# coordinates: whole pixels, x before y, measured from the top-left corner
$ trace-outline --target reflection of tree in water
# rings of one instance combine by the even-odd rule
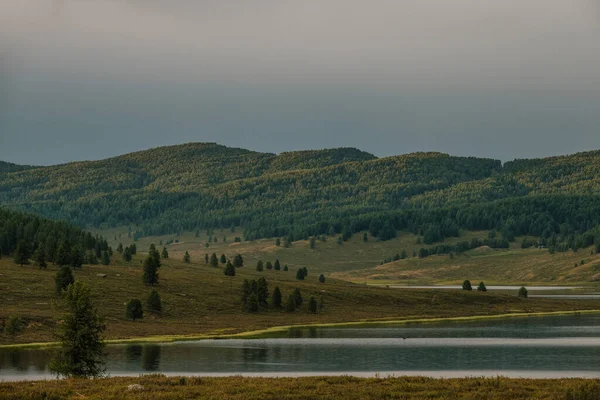
[[[31,363],[37,370],[41,372],[46,371],[51,355],[49,351],[41,350],[37,351],[32,351],[31,354],[32,359]]]
[[[141,360],[142,355],[143,351],[143,346],[139,345],[127,345],[125,349],[125,353],[127,361],[130,362],[136,362],[140,360]]]
[[[154,371],[158,370],[160,365],[161,351],[161,347],[158,345],[143,345],[142,360],[142,369],[149,371]]]
[[[243,357],[244,361],[252,363],[262,362],[263,363],[267,361],[268,351],[266,347],[245,347],[242,349]]]

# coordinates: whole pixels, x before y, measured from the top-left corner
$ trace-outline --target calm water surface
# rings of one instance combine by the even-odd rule
[[[463,323],[451,322],[430,324],[386,325],[344,328],[299,328],[264,339],[220,340],[139,345],[112,345],[107,347],[107,371],[112,375],[137,375],[145,373],[163,373],[169,375],[232,375],[236,374],[268,376],[349,374],[358,375],[415,375],[448,376],[497,375],[537,377],[579,376],[600,377],[600,315],[533,317]],[[0,379],[6,380],[47,378],[48,351],[38,350],[0,350]]]

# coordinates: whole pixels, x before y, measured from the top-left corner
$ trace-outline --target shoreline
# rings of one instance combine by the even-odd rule
[[[105,340],[106,345],[157,343],[167,343],[204,340],[247,339],[256,339],[263,338],[268,335],[287,331],[291,329],[304,328],[342,327],[380,325],[405,324],[422,324],[444,322],[464,322],[482,320],[517,318],[530,317],[559,316],[589,314],[600,314],[600,310],[587,310],[537,312],[527,313],[511,313],[491,315],[480,315],[451,317],[387,319],[354,321],[334,323],[324,323],[275,326],[261,330],[247,331],[231,334],[208,334],[186,335],[163,335]],[[7,349],[18,349],[49,348],[58,346],[58,342],[36,342],[30,343],[0,345],[0,350]]]

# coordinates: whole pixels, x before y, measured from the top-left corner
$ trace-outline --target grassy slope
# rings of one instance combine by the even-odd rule
[[[535,299],[522,300],[514,296],[486,293],[464,293],[456,291],[438,292],[422,290],[401,291],[393,289],[369,287],[330,279],[324,284],[318,283],[318,276],[309,264],[309,278],[304,282],[295,281],[295,270],[256,272],[251,262],[247,260],[247,266],[238,270],[238,276],[230,278],[223,275],[221,268],[216,269],[204,264],[203,257],[193,252],[193,262],[190,266],[179,261],[181,254],[172,246],[170,260],[166,261],[160,271],[160,283],[158,287],[164,302],[164,313],[160,316],[147,315],[142,321],[133,323],[124,319],[125,303],[129,298],[139,298],[144,301],[150,290],[142,284],[141,254],[128,265],[86,266],[75,272],[76,278],[90,284],[98,308],[106,317],[108,328],[106,333],[108,339],[165,335],[229,334],[244,331],[257,330],[280,325],[341,322],[365,320],[502,314],[503,313],[587,309],[600,309],[600,301],[587,301]],[[0,321],[14,314],[22,316],[28,323],[24,333],[14,338],[0,334],[0,344],[52,341],[51,331],[55,328],[54,277],[57,267],[51,266],[45,271],[32,266],[21,267],[3,258],[0,262],[0,305]],[[270,308],[258,314],[249,314],[241,311],[240,288],[243,279],[265,276],[269,282],[271,291],[276,285],[281,287],[284,298],[296,287],[300,288],[306,301],[310,295],[324,298],[326,308],[318,315],[309,314],[304,309],[292,314]],[[234,255],[241,245],[232,245],[227,255]],[[105,279],[96,274],[108,274]],[[282,263],[290,263],[282,256]]]
[[[600,384],[596,381],[577,379],[542,380],[494,378],[443,379],[421,378],[389,378],[385,379],[342,377],[281,378],[277,379],[232,377],[228,378],[184,378],[157,376],[145,376],[136,378],[113,378],[94,380],[69,380],[30,382],[0,383],[0,399],[77,399],[81,398],[96,399],[216,399],[241,399],[245,400],[260,399],[389,399],[477,399],[500,400],[537,399],[597,399],[600,395]],[[142,384],[143,391],[127,391],[127,385]]]

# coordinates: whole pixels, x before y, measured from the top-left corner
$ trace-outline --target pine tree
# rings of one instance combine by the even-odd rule
[[[283,269],[284,272],[287,272],[288,271],[288,267],[287,264],[286,264]]]
[[[277,238],[275,243],[278,248],[281,244],[281,242],[280,238]]]
[[[122,242],[121,244],[120,242],[117,248],[117,253],[118,251],[121,255],[123,253],[124,249]]]
[[[250,312],[257,312],[259,309],[259,303],[257,295],[255,293],[251,293],[248,298],[247,305],[247,311]]]
[[[83,263],[83,255],[81,250],[79,246],[77,245],[76,245],[72,247],[71,252],[71,259],[70,263],[71,267],[76,268],[81,268],[81,267]]]
[[[227,261],[227,263],[224,269],[224,273],[226,276],[230,276],[232,277],[236,275],[236,270],[232,263],[229,261]]]
[[[150,312],[161,312],[162,310],[162,303],[160,295],[157,290],[153,289],[152,290],[149,295],[147,301],[148,308]]]
[[[267,300],[269,296],[268,284],[265,278],[263,277],[262,277],[258,279],[257,284],[257,291],[256,291],[258,298],[259,304],[263,304],[265,305],[267,304]]]
[[[257,262],[256,271],[261,272],[263,271],[263,262],[264,261],[260,260]]]
[[[465,280],[462,285],[462,290],[464,290],[471,291],[472,289],[471,282],[469,280]]]
[[[30,256],[29,247],[25,241],[24,240],[20,240],[15,251],[14,257],[14,261],[15,263],[20,265],[21,266],[28,264],[29,264],[29,258]]]
[[[487,290],[486,286],[485,286],[484,282],[480,282],[478,286],[477,291],[479,291],[486,292]]]
[[[279,259],[276,259],[276,260],[273,267],[275,268],[273,269],[278,271],[281,270],[281,265]]]
[[[71,267],[67,265],[63,265],[57,272],[55,279],[55,285],[56,293],[60,295],[64,289],[66,289],[69,285],[74,283],[74,278]]]
[[[102,257],[101,261],[102,265],[110,265],[110,258],[108,252],[106,250],[102,252]]]
[[[226,256],[223,253],[220,258],[221,265],[222,264],[226,264],[227,260]]]
[[[158,274],[157,269],[155,265],[151,256],[149,256],[144,260],[143,267],[143,282],[147,285],[153,286],[158,283]]]
[[[81,378],[94,378],[102,376],[104,372],[103,351],[105,344],[102,337],[105,327],[104,321],[99,315],[91,300],[90,289],[79,281],[68,286],[65,292],[64,301],[65,314],[60,325],[61,331],[59,335],[61,348],[51,362],[49,368],[51,372],[68,378],[72,377]]]
[[[244,305],[246,305],[249,297],[252,292],[252,288],[251,284],[249,280],[245,279],[242,285],[242,301]]]
[[[219,263],[218,259],[215,253],[212,253],[210,260],[210,265],[215,268],[218,267]]]
[[[43,269],[47,268],[46,258],[45,253],[45,247],[43,243],[40,243],[33,256],[34,263],[41,269]]]
[[[304,280],[304,272],[302,268],[299,268],[297,271],[296,275],[296,279],[299,280]]]
[[[168,251],[166,247],[163,247],[161,257],[166,260],[167,259],[169,259],[169,255]]]
[[[279,287],[277,285],[274,289],[272,296],[272,303],[274,307],[279,308],[281,307],[282,303],[282,295]]]
[[[365,233],[363,233],[363,242],[366,242],[364,243],[368,242],[368,235],[365,231]]]
[[[205,264],[208,264],[209,262],[209,255],[207,254],[205,254]]]
[[[143,318],[143,310],[141,301],[138,299],[132,299],[128,301],[126,308],[126,317],[134,321],[137,319],[139,319]]]
[[[285,305],[285,311],[289,312],[293,312],[295,311],[297,306],[295,300],[295,298],[293,294],[290,294],[287,299]]]
[[[319,277],[319,282],[321,283],[325,283],[325,278],[323,274],[322,273]]]
[[[525,287],[521,287],[518,291],[518,297],[525,298],[529,297],[528,296],[528,292],[526,288]]]
[[[239,268],[243,267],[244,263],[243,257],[239,254],[237,254],[234,258],[234,259],[233,263],[234,267]]]
[[[123,252],[123,260],[127,262],[131,261],[132,260],[132,256],[131,252],[130,247],[126,247]]]
[[[311,313],[316,314],[318,309],[318,305],[316,300],[315,298],[311,296],[309,299],[308,306],[308,311]]]
[[[191,258],[189,253],[187,250],[184,255],[183,261],[185,262],[183,263],[189,264],[191,262]]]
[[[299,289],[297,288],[295,288],[293,292],[295,303],[297,307],[301,306],[303,301],[301,293]]]
[[[268,270],[272,270],[273,268],[273,266],[270,261],[267,261],[265,265],[266,269]]]

